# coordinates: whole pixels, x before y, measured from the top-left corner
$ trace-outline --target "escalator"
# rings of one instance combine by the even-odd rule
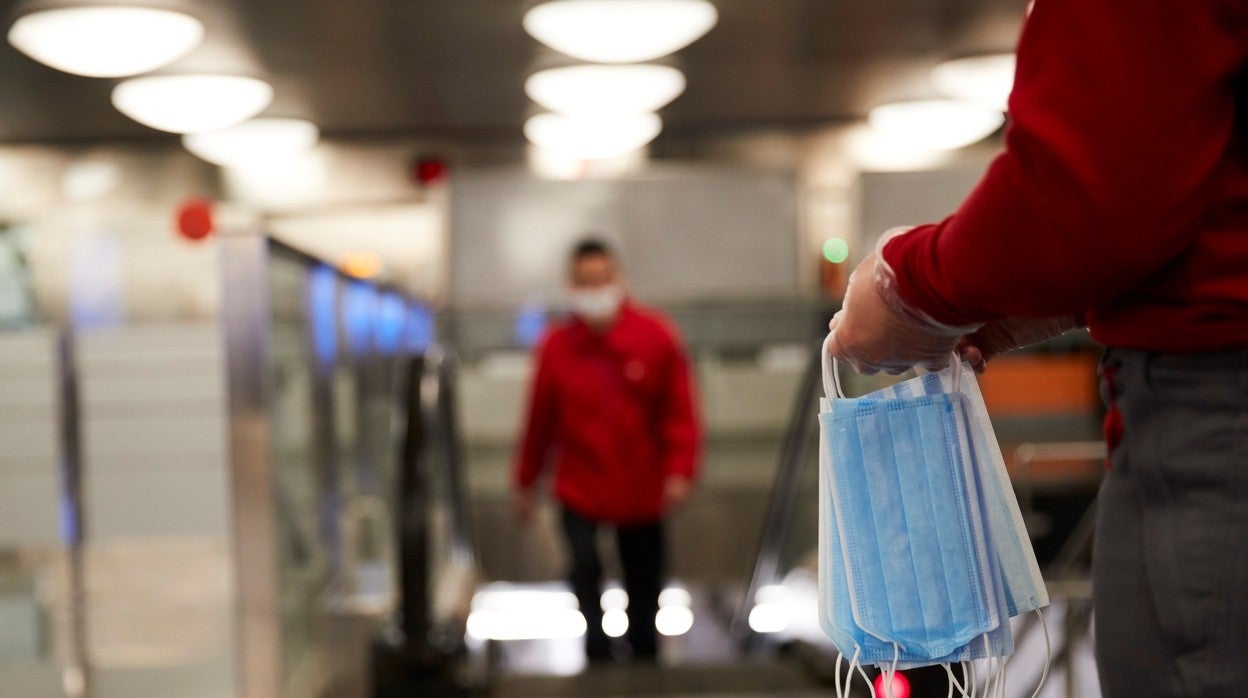
[[[819,354],[812,350],[794,396],[751,569],[736,594],[726,598],[692,592],[702,634],[690,633],[688,643],[720,643],[729,648],[714,661],[669,660],[659,664],[591,665],[555,662],[547,672],[514,671],[513,656],[538,652],[569,656],[580,653],[579,640],[483,640],[466,633],[474,589],[478,603],[501,587],[559,595],[560,584],[478,584],[463,476],[463,458],[455,420],[455,373],[453,360],[436,350],[413,362],[407,385],[407,431],[402,480],[401,611],[375,645],[377,695],[607,696],[640,695],[827,695],[833,692],[837,652],[817,624],[816,558],[817,514],[817,401],[821,393]],[[1043,696],[1085,695],[1095,683],[1094,666],[1089,670],[1090,644],[1087,586],[1089,486],[1062,500],[1065,507],[1083,507],[1083,516],[1055,518],[1049,508],[1053,490],[1043,490],[1045,459],[1096,461],[1095,443],[1064,447],[1022,444],[1013,457],[1023,469],[1015,474],[1028,521],[1057,520],[1043,535],[1063,542],[1042,561],[1055,603],[1048,613],[1056,675]],[[1013,630],[1018,646],[1006,695],[1030,695],[1045,657],[1045,640],[1036,621],[1018,620]],[[911,696],[947,695],[947,675],[942,668],[907,672]],[[867,687],[860,681],[849,695],[869,695]],[[859,378],[862,393],[875,385]],[[439,594],[457,598],[454,603],[438,600]]]
[[[454,360],[437,346],[407,362],[405,379],[399,381],[398,419],[404,431],[398,486],[398,602],[396,612],[373,643],[373,696],[383,698],[419,695],[434,698],[468,695],[472,687],[480,683],[469,676],[466,626],[476,580],[476,564],[464,494],[463,467],[455,411]]]

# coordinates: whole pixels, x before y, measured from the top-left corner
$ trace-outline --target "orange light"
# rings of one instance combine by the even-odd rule
[[[340,262],[339,267],[344,274],[359,279],[374,279],[380,274],[382,267],[382,260],[378,254],[371,252],[356,252],[344,256]]]

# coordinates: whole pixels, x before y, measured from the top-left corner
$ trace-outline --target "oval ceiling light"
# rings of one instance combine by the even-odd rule
[[[1013,86],[1015,71],[1015,56],[1011,53],[968,57],[947,61],[936,66],[932,73],[933,83],[940,92],[951,98],[962,99],[1003,111],[1007,110],[1008,98]]]
[[[934,169],[946,163],[950,155],[950,151],[944,151],[919,148],[886,138],[865,124],[851,128],[847,138],[848,153],[859,168],[870,171],[909,171]]]
[[[8,40],[17,49],[39,62],[64,72],[91,77],[123,77],[156,70],[184,56],[197,46],[204,36],[204,25],[197,19],[184,13],[145,7],[113,6],[56,7],[19,16],[8,32]]]
[[[955,100],[917,100],[891,103],[879,106],[869,111],[868,122],[873,131],[899,147],[913,148],[917,150],[952,150],[978,142],[996,131],[1004,122],[1004,115],[998,110]]]
[[[155,129],[176,133],[195,133],[223,129],[245,121],[265,109],[273,100],[273,89],[268,83],[255,78],[223,75],[169,75],[134,78],[118,84],[112,94],[112,102],[119,111],[138,122]]]
[[[586,117],[574,117],[546,112],[532,117],[525,123],[524,132],[530,142],[553,153],[585,160],[599,160],[618,156],[640,148],[653,140],[662,130],[662,121],[653,113],[626,115]]]
[[[304,152],[315,146],[319,138],[319,128],[308,120],[285,118],[257,118],[222,130],[187,134],[182,137],[182,143],[187,150],[204,160],[225,167],[265,166]]]
[[[581,60],[604,63],[634,63],[652,60],[682,49],[706,34],[717,22],[718,14],[714,5],[707,0],[550,0],[530,9],[524,16],[523,26],[530,35],[552,49]]]
[[[668,104],[683,92],[687,84],[683,72],[669,66],[653,65],[578,65],[540,71],[530,76],[525,82],[525,91],[532,100],[551,111],[571,115],[632,114],[654,112]]]

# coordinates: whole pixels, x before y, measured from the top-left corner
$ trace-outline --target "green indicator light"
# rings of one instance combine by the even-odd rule
[[[824,256],[829,262],[837,264],[844,262],[848,258],[849,252],[849,246],[845,240],[837,237],[827,239],[824,244],[822,250]]]

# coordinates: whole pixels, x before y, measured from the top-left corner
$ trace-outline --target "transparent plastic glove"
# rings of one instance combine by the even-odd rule
[[[902,300],[896,296],[891,269],[879,263],[878,254],[870,254],[850,276],[842,309],[834,316],[829,326],[831,333],[829,351],[835,357],[852,365],[859,373],[872,374],[882,371],[894,375],[902,373],[917,365],[936,371],[948,364],[950,354],[962,336],[979,327],[949,327],[931,321],[922,314],[907,308]]]
[[[978,374],[984,371],[989,360],[1000,354],[1050,339],[1082,326],[1078,319],[1071,315],[1045,318],[1031,318],[1013,317],[987,323],[976,331],[962,338],[957,347],[960,358],[971,363]]]

